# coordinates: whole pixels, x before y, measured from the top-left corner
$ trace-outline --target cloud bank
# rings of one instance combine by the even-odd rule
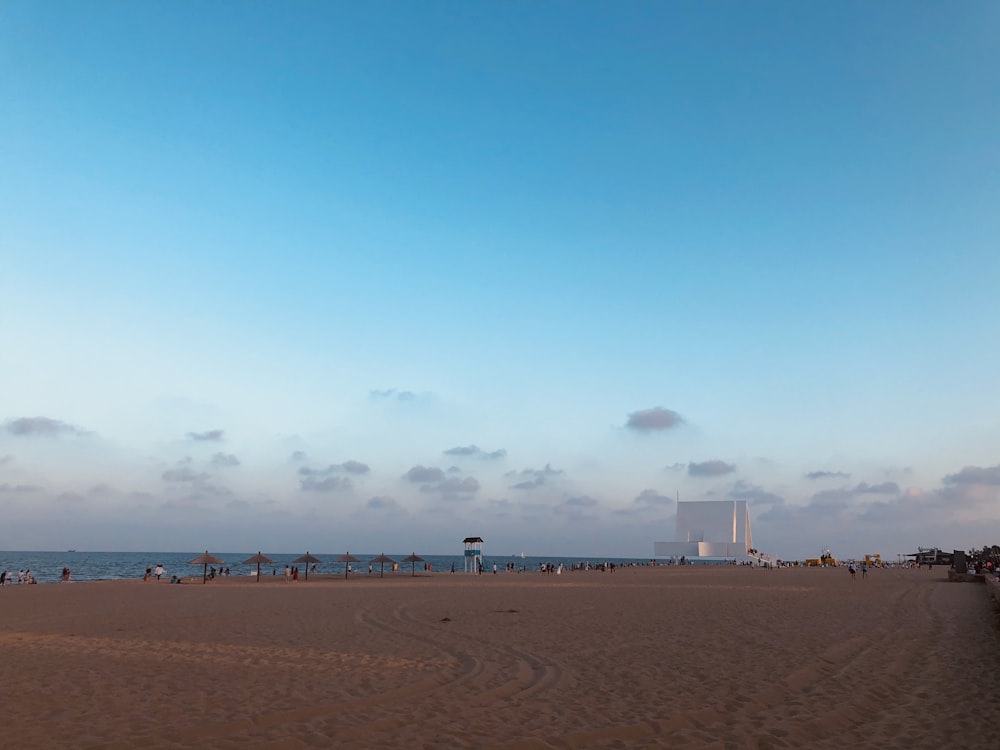
[[[20,437],[34,436],[45,437],[56,437],[64,435],[73,436],[86,436],[92,433],[60,420],[40,416],[36,417],[25,417],[8,420],[3,427],[9,434]]]
[[[655,407],[630,413],[625,426],[630,429],[642,432],[662,431],[676,427],[684,423],[684,419],[676,412],[662,407]]]

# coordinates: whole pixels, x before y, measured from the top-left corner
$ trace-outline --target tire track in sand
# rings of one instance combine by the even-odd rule
[[[832,644],[807,664],[762,690],[755,690],[751,699],[733,710],[722,710],[719,705],[676,713],[669,717],[526,741],[498,744],[493,747],[523,750],[531,748],[585,748],[626,743],[635,746],[758,748],[783,748],[814,747],[819,739],[832,742],[831,747],[842,747],[837,738],[849,734],[869,721],[872,706],[889,700],[898,692],[893,686],[919,669],[920,658],[934,641],[937,630],[928,606],[929,581],[890,590],[887,608],[871,631]]]

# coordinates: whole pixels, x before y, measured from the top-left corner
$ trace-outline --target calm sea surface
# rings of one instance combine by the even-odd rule
[[[64,566],[71,570],[73,581],[113,580],[142,578],[147,568],[162,564],[168,580],[172,574],[182,577],[202,574],[202,566],[187,563],[204,552],[76,552],[0,551],[0,570],[7,570],[16,582],[18,570],[29,569],[40,584],[58,582]],[[544,564],[563,565],[566,569],[582,564],[596,565],[613,562],[619,565],[648,564],[650,559],[590,557],[520,557],[483,555],[485,572],[492,572],[493,562],[502,573],[508,563],[514,563],[518,570],[536,572]],[[256,572],[256,565],[243,564],[257,552],[213,553],[224,562],[223,568],[228,567],[232,576],[247,576]],[[457,572],[463,572],[463,555],[421,555],[436,573],[449,572],[453,563]],[[271,554],[263,552],[275,562],[261,565],[262,576],[275,574],[281,576],[286,563],[290,565],[302,554]],[[323,562],[317,564],[316,572],[322,574],[345,574],[345,564],[332,562],[345,553],[312,553]],[[351,565],[354,573],[367,575],[368,563],[376,554],[350,553],[361,560]],[[387,555],[400,564],[394,575],[410,575],[411,565],[403,561],[411,552]],[[379,575],[380,567],[376,562],[372,568],[375,575]],[[385,565],[385,575],[392,575],[391,565]],[[418,562],[415,570],[423,572],[424,563]],[[305,572],[305,564],[299,564],[300,571]]]

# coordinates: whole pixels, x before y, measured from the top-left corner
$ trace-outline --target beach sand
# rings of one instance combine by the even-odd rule
[[[12,748],[642,748],[930,748],[938,746],[1000,746],[996,720],[986,698],[1000,693],[1000,643],[995,605],[981,585],[945,583],[945,571],[877,570],[853,582],[844,569],[645,568],[606,573],[390,576],[318,577],[292,584],[244,577],[177,585],[136,581],[18,586],[0,588],[0,682],[5,696],[0,745]]]

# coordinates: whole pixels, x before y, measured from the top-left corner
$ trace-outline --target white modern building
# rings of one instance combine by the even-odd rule
[[[708,561],[734,560],[738,562],[757,561],[762,558],[755,550],[752,540],[748,502],[739,501],[678,501],[677,506],[677,516],[675,542],[654,542],[654,557],[685,558],[689,561],[703,560]]]

